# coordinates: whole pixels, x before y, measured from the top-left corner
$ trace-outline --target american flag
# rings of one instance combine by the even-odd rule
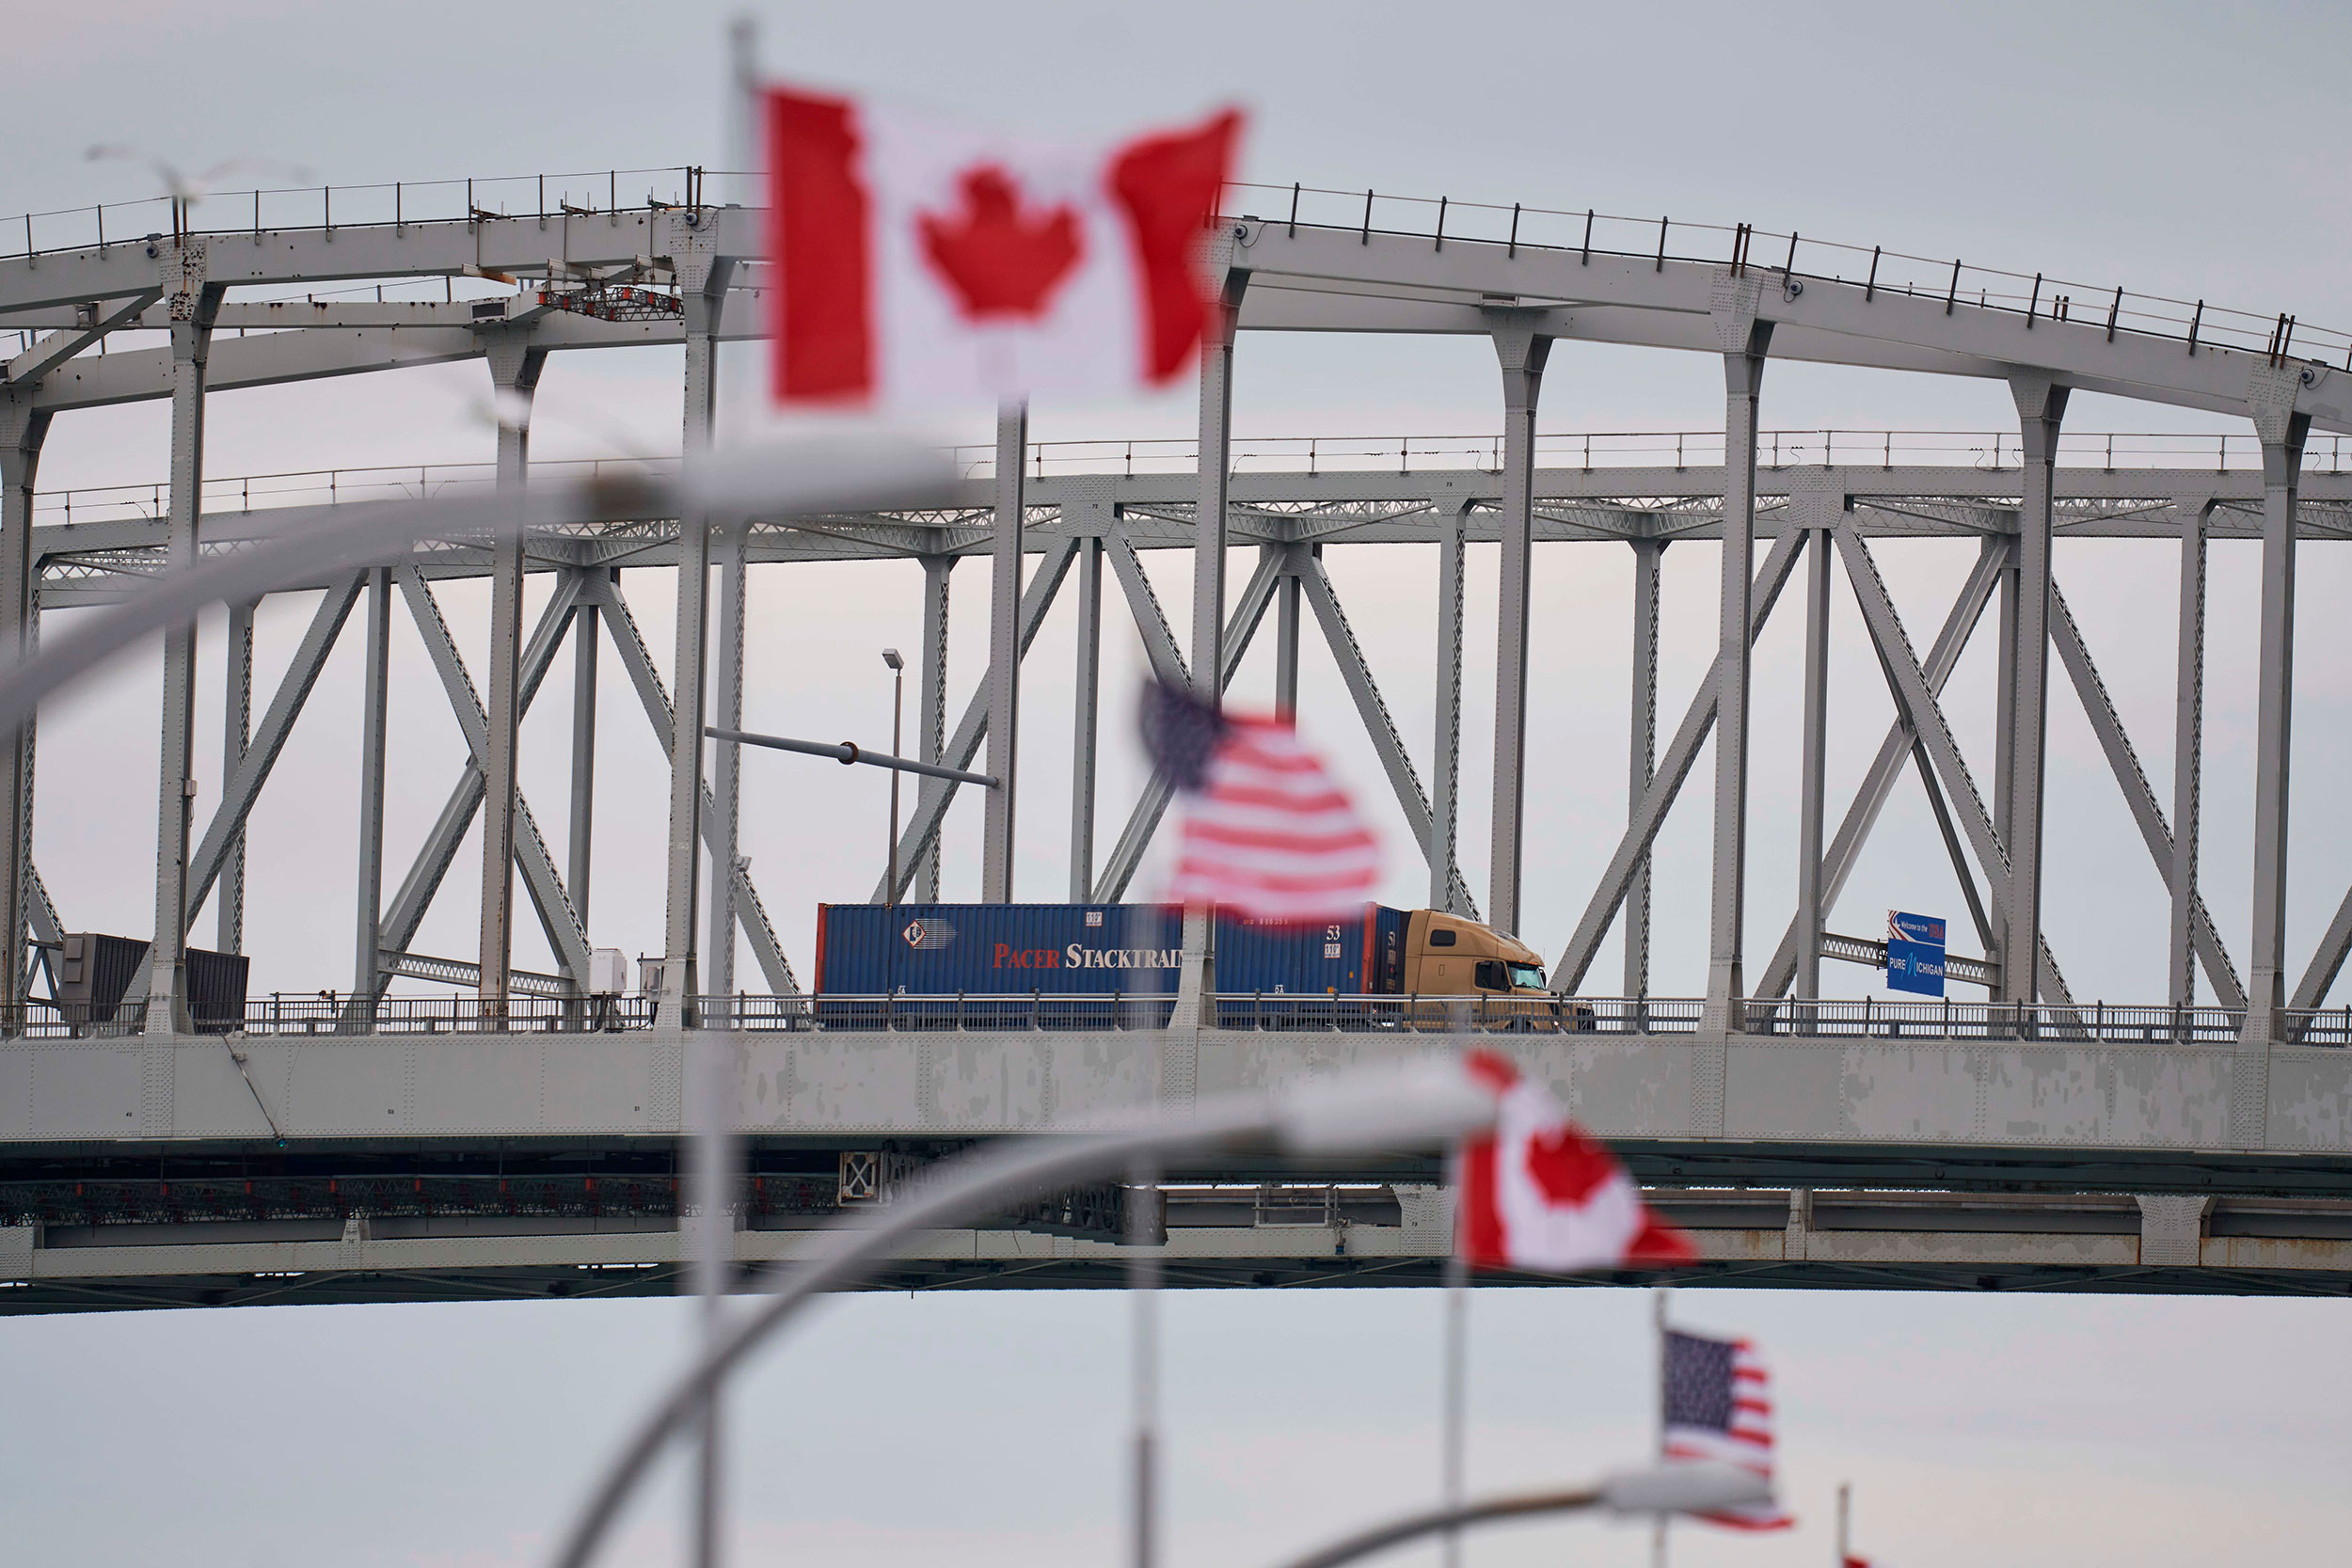
[[[1725,1340],[1671,1331],[1664,1334],[1662,1454],[1667,1459],[1731,1464],[1771,1481],[1773,1473],[1772,1405],[1768,1372],[1749,1339]],[[1795,1521],[1773,1501],[1696,1515],[1711,1523],[1746,1530],[1788,1528]]]
[[[1378,845],[1346,796],[1286,719],[1220,713],[1187,693],[1156,683],[1144,704],[1145,739],[1158,768],[1185,800],[1178,863],[1168,897],[1185,905],[1220,906],[1248,919],[1299,924],[1359,916],[1376,888]]]

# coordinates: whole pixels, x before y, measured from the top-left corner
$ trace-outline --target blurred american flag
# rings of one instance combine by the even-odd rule
[[[1178,862],[1168,897],[1186,905],[1219,906],[1249,919],[1302,924],[1358,916],[1375,890],[1379,872],[1378,843],[1318,756],[1300,741],[1294,724],[1283,719],[1221,713],[1177,689],[1156,683],[1144,703],[1145,738],[1156,764],[1184,799]]]

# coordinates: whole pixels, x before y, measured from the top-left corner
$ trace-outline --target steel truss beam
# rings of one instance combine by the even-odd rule
[[[960,785],[956,781],[924,779],[911,822],[901,838],[898,859],[901,884],[897,890],[887,888],[887,870],[877,882],[870,903],[890,903],[902,896],[922,858],[928,853]],[[1057,537],[1048,548],[1046,561],[1031,573],[1021,596],[1016,656],[1025,657],[1079,549],[1077,538]],[[987,734],[990,683],[984,678],[942,754],[946,766],[968,771]]]
[[[2175,838],[2061,592],[2051,584],[2051,635],[2150,852],[2169,892],[2175,868]],[[2192,941],[2211,985],[2225,1006],[2233,1008],[2245,1006],[2247,993],[2201,895],[2193,884],[2185,890],[2190,906]]]
[[[1657,771],[1644,794],[1553,974],[1554,990],[1571,994],[1578,990],[1628,892],[1716,719],[1718,689],[1725,666],[1722,652],[1702,681]],[[1789,528],[1777,536],[1751,588],[1750,637],[1759,636],[1798,560],[1803,531]]]
[[[667,752],[675,721],[674,705],[618,584],[609,577],[597,577],[581,585],[582,599],[596,604],[658,741]],[[736,919],[751,945],[765,980],[774,994],[797,994],[801,989],[748,870],[739,860],[733,871]],[[705,847],[715,847],[715,806],[706,784],[701,820]]]
[[[221,793],[221,800],[191,860],[184,927],[190,926],[249,819],[250,813],[311,693],[366,581],[365,574],[355,574],[326,592],[242,758],[237,759]]]
[[[1425,847],[1433,844],[1432,806],[1320,558],[1308,547],[1293,546],[1287,552],[1289,573],[1298,579],[1382,765],[1415,843]],[[1476,920],[1477,907],[1457,864],[1430,864],[1432,879],[1442,876],[1448,890],[1446,907],[1461,910]]]
[[[1898,714],[1831,842],[1820,869],[1820,909],[1826,921],[1906,761],[1915,756],[1917,736],[1899,704]],[[2010,552],[2007,540],[1987,537],[1976,563],[1930,650],[1923,673],[1929,690],[1940,695],[1991,598]],[[1793,919],[1765,973],[1758,995],[1778,996],[1787,993],[1799,967],[1801,928]]]
[[[1094,887],[1093,902],[1105,903],[1122,899],[1170,801],[1172,792],[1167,781],[1154,770],[1131,813]],[[1227,623],[1221,641],[1223,662],[1219,694],[1231,684],[1283,576],[1279,552],[1262,548],[1260,562]],[[1148,617],[1158,617],[1158,605],[1147,580],[1139,577],[1145,602],[1137,613],[1138,632],[1142,632]],[[1188,686],[1190,674],[1180,658],[1175,668]]]
[[[402,567],[395,575],[473,759],[468,770],[472,807],[463,815],[469,818],[487,796],[484,764],[490,739],[487,715],[429,587],[411,568]],[[585,937],[547,843],[526,800],[516,791],[514,863],[520,869],[553,953],[576,985],[584,988],[588,977],[588,950]],[[527,686],[533,696],[561,642],[581,586],[578,573],[563,575],[533,634],[527,660],[518,657],[518,688]],[[414,923],[405,923],[397,930],[399,949],[405,950],[413,936]],[[517,695],[516,720],[527,705]]]
[[[1991,903],[2006,911],[2003,896],[2009,885],[2009,860],[1934,694],[1929,689],[1924,673],[1866,545],[1842,526],[1833,532],[1868,630],[1888,676],[1892,695],[1931,762],[1948,798],[1959,807],[1960,824],[1989,886]],[[2035,988],[2047,1000],[2072,1006],[2045,939],[2037,942],[2038,959]]]
[[[1486,311],[1498,301],[1529,307],[1552,337],[1716,353],[1708,305],[1724,269],[1719,262],[1449,237],[1440,249],[1421,234],[1234,220],[1245,241],[1229,241],[1232,268],[1259,281],[1232,306],[1237,329],[1485,333]],[[2125,329],[2109,337],[2102,322],[2037,321],[2012,309],[1968,307],[1816,275],[1800,290],[1769,290],[1758,313],[1775,325],[1775,357],[2004,380],[2033,372],[2077,388],[2233,415],[2243,412],[2249,372],[2263,369],[2264,356],[2210,342],[2185,356],[2180,339]],[[769,214],[750,208],[614,212],[551,230],[539,216],[273,230],[189,242],[215,251],[215,281],[230,287],[316,285],[318,279],[591,272],[700,253],[748,259],[760,256]],[[0,320],[132,295],[156,286],[158,263],[138,245],[115,245],[0,260]],[[2352,388],[2324,380],[2308,390],[2306,410],[2319,430],[2352,430]],[[568,312],[550,312],[549,323],[610,326]],[[506,306],[515,320],[538,308],[525,297]]]

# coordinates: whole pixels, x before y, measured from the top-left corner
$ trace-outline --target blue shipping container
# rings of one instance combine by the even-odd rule
[[[1172,992],[1176,989],[1183,941],[1183,911],[1170,905],[1022,905],[939,904],[882,906],[820,905],[818,923],[817,991],[840,995],[978,995]],[[1360,920],[1319,926],[1263,925],[1219,914],[1217,935],[1217,989],[1225,993],[1311,994],[1400,990],[1406,912],[1368,904]]]

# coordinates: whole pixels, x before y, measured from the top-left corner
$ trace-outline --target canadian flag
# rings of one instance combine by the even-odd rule
[[[1209,309],[1195,253],[1225,183],[1242,122],[1230,111],[1192,129],[1136,137],[1106,149],[1028,145],[865,103],[774,88],[767,93],[771,253],[778,274],[772,312],[775,397],[787,403],[948,404],[1050,393],[1098,395],[1143,390],[1181,376],[1200,345]]]
[[[1493,1131],[1464,1143],[1461,1151],[1459,1247],[1470,1264],[1560,1273],[1639,1264],[1677,1265],[1693,1262],[1698,1255],[1687,1236],[1651,1212],[1631,1178],[1609,1149],[1579,1130],[1555,1100],[1539,1085],[1522,1078],[1511,1062],[1493,1053],[1476,1052],[1466,1057],[1466,1068],[1498,1095],[1498,1117]]]

